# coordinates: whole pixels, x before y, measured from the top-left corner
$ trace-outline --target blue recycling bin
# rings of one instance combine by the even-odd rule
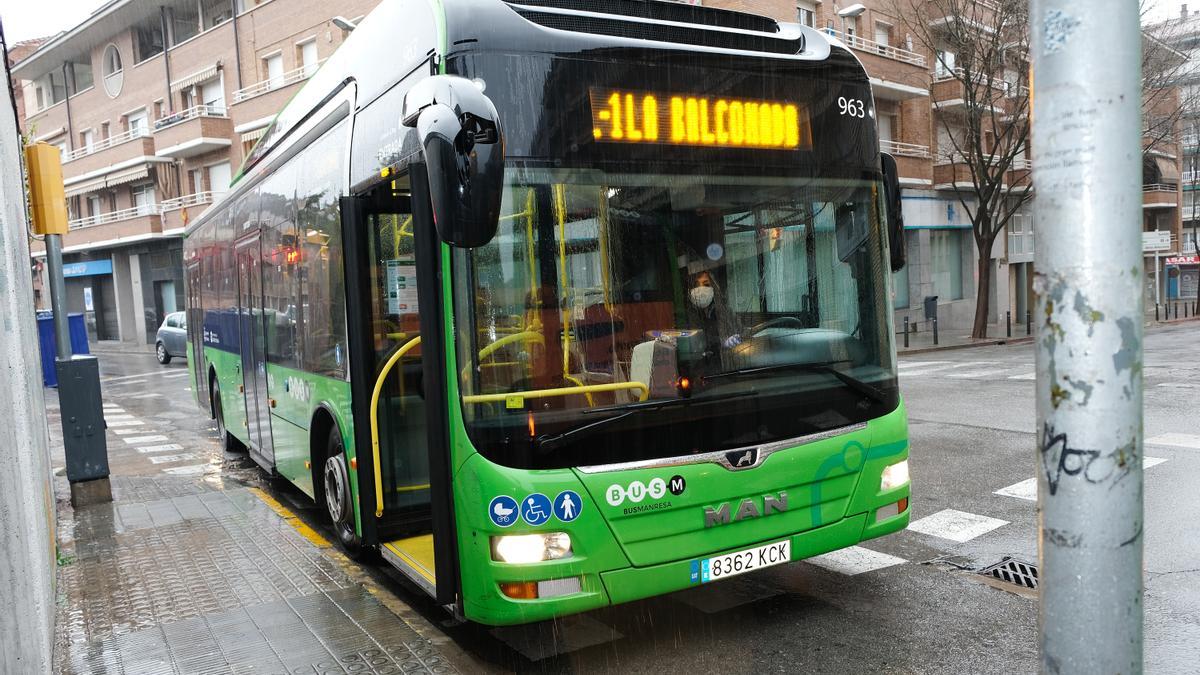
[[[55,365],[56,351],[56,341],[53,322],[53,316],[51,312],[37,312],[40,351],[44,385],[53,387],[57,387],[57,378]],[[72,354],[89,354],[90,350],[84,317],[82,313],[68,314],[68,325],[71,348]]]

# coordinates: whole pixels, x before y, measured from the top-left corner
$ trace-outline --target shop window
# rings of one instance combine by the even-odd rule
[[[963,299],[962,251],[964,238],[962,229],[930,230],[930,255],[932,266],[931,274],[935,294],[943,301]]]

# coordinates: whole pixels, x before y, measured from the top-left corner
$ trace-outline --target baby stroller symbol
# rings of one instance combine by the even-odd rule
[[[507,527],[512,525],[519,519],[518,508],[518,504],[515,499],[502,495],[493,499],[489,505],[488,514],[493,523],[500,527]]]

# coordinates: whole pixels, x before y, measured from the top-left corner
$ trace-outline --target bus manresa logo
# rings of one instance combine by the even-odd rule
[[[606,500],[612,506],[619,506],[627,499],[634,503],[640,503],[648,496],[654,499],[661,499],[667,491],[666,481],[661,478],[654,478],[647,485],[639,481],[633,481],[627,486],[616,484],[611,485],[606,491]]]

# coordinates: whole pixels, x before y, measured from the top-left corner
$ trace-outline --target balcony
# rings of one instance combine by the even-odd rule
[[[232,146],[233,125],[224,106],[214,105],[199,105],[163,118],[155,122],[154,136],[157,156],[180,159],[194,156]]]
[[[1144,209],[1169,209],[1178,207],[1178,186],[1173,184],[1147,184],[1143,186],[1143,205]]]
[[[895,158],[901,183],[909,185],[930,186],[933,176],[930,147],[926,146],[889,140],[880,140],[881,150],[890,154]]]
[[[1182,172],[1182,179],[1185,184],[1195,184],[1200,178],[1200,171],[1186,170]]]
[[[146,157],[153,157],[155,153],[155,143],[146,129],[138,128],[104,139],[89,146],[66,153],[63,157],[63,168],[64,178],[70,179],[104,169],[108,167]]]
[[[208,206],[222,196],[223,192],[204,191],[189,195],[162,201],[159,206],[162,217],[162,224],[164,229],[173,229],[186,226],[193,220],[207,210]]]
[[[283,73],[276,77],[268,79],[235,91],[233,95],[233,103],[237,104],[250,99],[291,85],[305,80],[315,73],[324,60]]]
[[[897,156],[931,159],[930,147],[922,145],[901,142],[889,140],[880,140],[881,151]]]
[[[856,35],[850,35],[838,30],[827,28],[824,32],[839,39],[847,46],[856,51],[875,55],[916,66],[922,69],[926,68],[926,60],[923,55],[909,50],[869,40]],[[869,73],[875,71],[868,66]]]
[[[935,72],[931,89],[931,97],[937,110],[950,110],[967,107],[966,89],[968,76],[960,67],[952,71],[939,67]],[[997,112],[1004,112],[1003,106],[1011,88],[1008,82],[998,79],[992,80],[990,87],[994,90],[990,95],[983,89],[987,86],[987,78],[977,73],[973,78],[973,86],[980,89],[974,93],[974,99],[980,107],[990,102],[991,108]]]
[[[69,230],[65,242],[67,246],[103,241],[111,241],[134,236],[162,232],[161,218],[158,204],[149,204],[84,218],[69,221]]]

